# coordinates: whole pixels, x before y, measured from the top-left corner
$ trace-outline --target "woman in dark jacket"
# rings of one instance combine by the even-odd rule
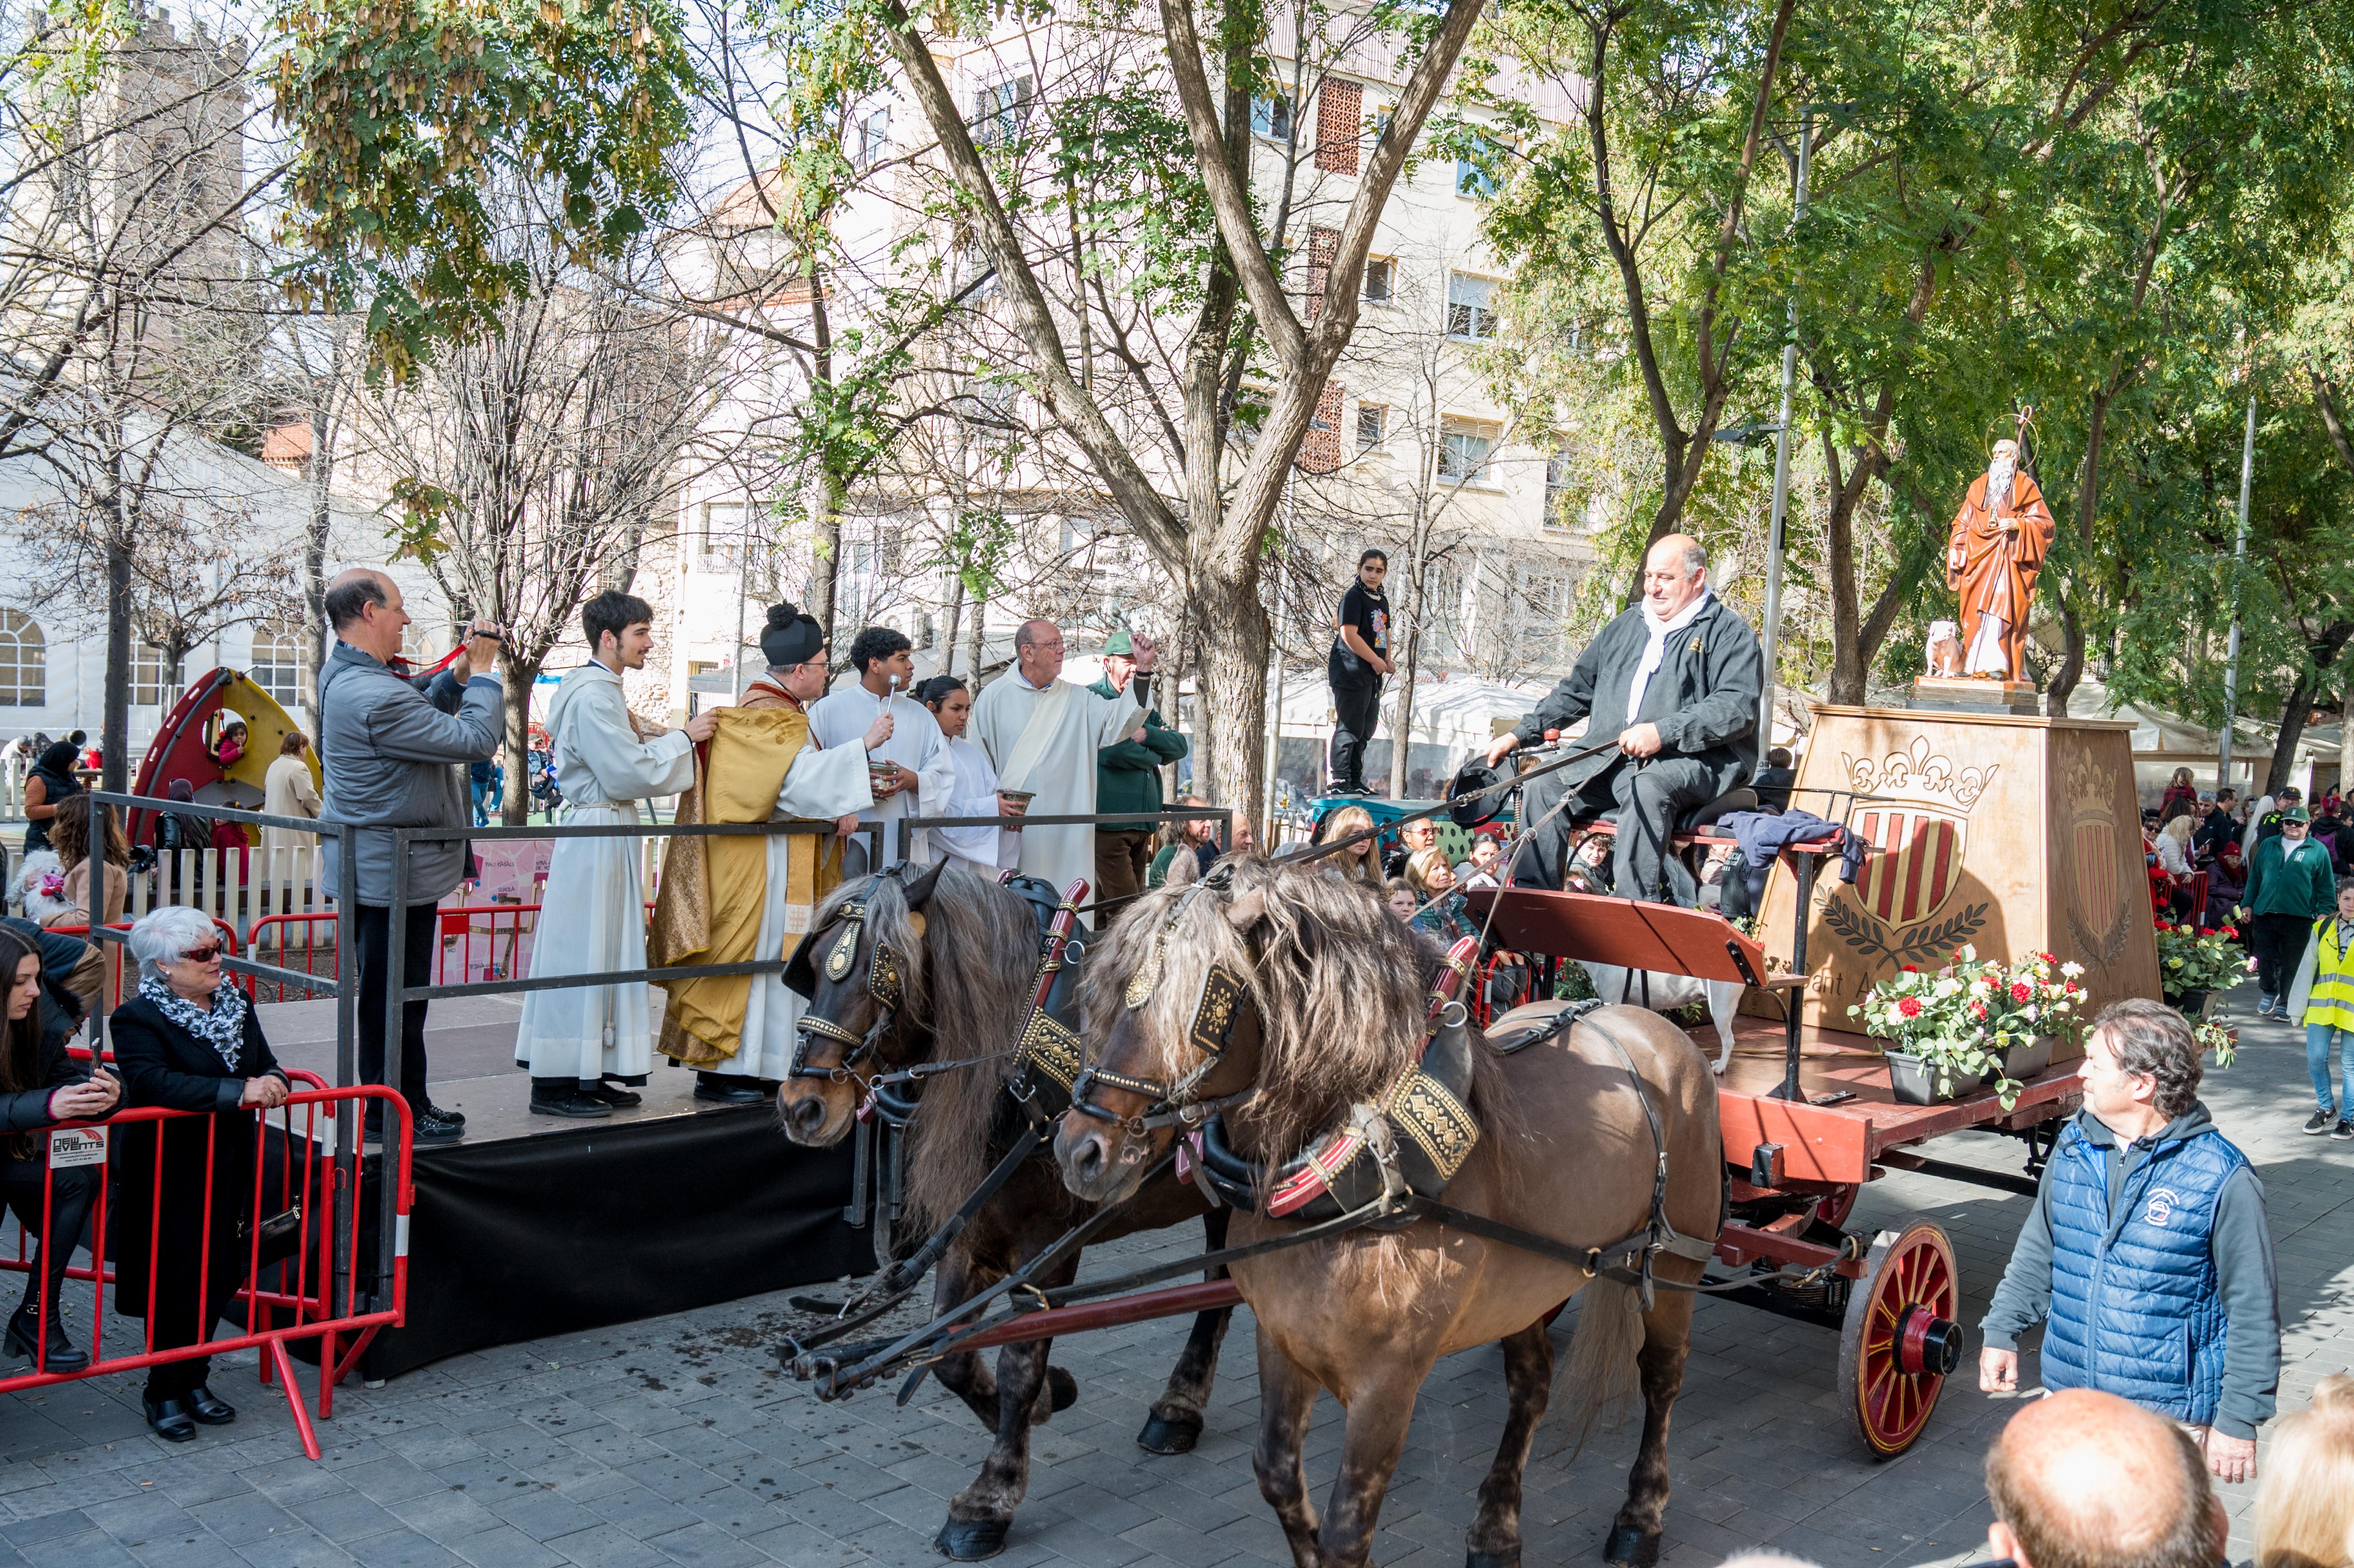
[[[73,771],[77,750],[70,742],[57,742],[41,752],[27,778],[25,788],[25,810],[27,821],[23,847],[26,854],[50,848],[50,821],[59,802],[83,789]]]
[[[115,1250],[117,1312],[148,1319],[149,1344],[156,1351],[203,1343],[245,1282],[250,1251],[237,1233],[253,1207],[256,1113],[283,1104],[292,1082],[275,1061],[247,998],[223,974],[217,928],[200,912],[178,906],[151,911],[133,927],[128,942],[140,969],[139,995],[111,1016],[109,1030],[128,1103],[212,1114],[133,1126],[119,1139]],[[233,1421],[236,1411],[207,1388],[208,1356],[151,1366],[143,1394],[150,1429],[173,1442],[193,1439],[196,1425]],[[207,1207],[207,1156],[212,1159]]]
[[[39,1266],[28,1277],[23,1302],[8,1320],[5,1346],[10,1354],[35,1359],[39,1371],[72,1372],[89,1365],[89,1355],[73,1345],[66,1331],[62,1281],[100,1188],[101,1172],[94,1165],[48,1171],[46,1139],[32,1135],[61,1121],[101,1118],[116,1107],[120,1086],[103,1067],[90,1073],[68,1054],[61,1037],[42,1033],[41,957],[34,943],[11,928],[0,927],[0,984],[5,984],[5,1033],[0,1033],[0,1193],[29,1234],[42,1234],[47,1182],[49,1234],[40,1248]],[[50,1308],[44,1335],[41,1307],[45,1282]]]

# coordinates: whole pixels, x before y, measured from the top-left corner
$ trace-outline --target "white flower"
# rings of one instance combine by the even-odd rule
[[[1942,1000],[1956,994],[1962,990],[1961,982],[1948,976],[1938,980],[1933,993],[1935,997]]]
[[[2038,1009],[2032,1003],[2022,1009],[2021,1016],[2028,1021],[2032,1021],[2038,1016]]]
[[[1971,983],[1970,989],[1973,994],[1980,996],[1990,994],[1994,989],[1992,981],[1982,978]]]
[[[2083,975],[2085,971],[2084,966],[2071,960],[2061,965],[2061,973],[2067,979],[2073,980]]]

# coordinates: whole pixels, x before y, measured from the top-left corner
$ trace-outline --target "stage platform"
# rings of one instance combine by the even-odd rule
[[[814,1151],[790,1143],[777,1125],[772,1106],[725,1107],[692,1099],[695,1075],[657,1059],[642,1106],[586,1123],[529,1114],[529,1077],[512,1063],[521,998],[488,997],[434,1002],[428,1015],[427,1048],[432,1099],[469,1118],[465,1139],[416,1150],[407,1325],[379,1336],[361,1361],[371,1381],[469,1351],[663,1315],[872,1269],[870,1234],[843,1222],[852,1170],[850,1147]],[[280,1062],[334,1080],[334,1003],[321,1000],[264,1004],[257,1012]]]

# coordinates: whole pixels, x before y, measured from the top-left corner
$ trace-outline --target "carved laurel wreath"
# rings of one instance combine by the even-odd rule
[[[1957,945],[1970,940],[1986,924],[1990,903],[1975,904],[1939,924],[1893,930],[1853,905],[1835,900],[1824,906],[1825,923],[1862,958],[1878,958],[1877,967],[1898,967],[1928,959],[1944,959]]]

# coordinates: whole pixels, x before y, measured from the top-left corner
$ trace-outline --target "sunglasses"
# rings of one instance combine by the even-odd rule
[[[222,946],[217,942],[212,944],[189,949],[182,954],[179,961],[207,964],[217,960],[222,956]]]

